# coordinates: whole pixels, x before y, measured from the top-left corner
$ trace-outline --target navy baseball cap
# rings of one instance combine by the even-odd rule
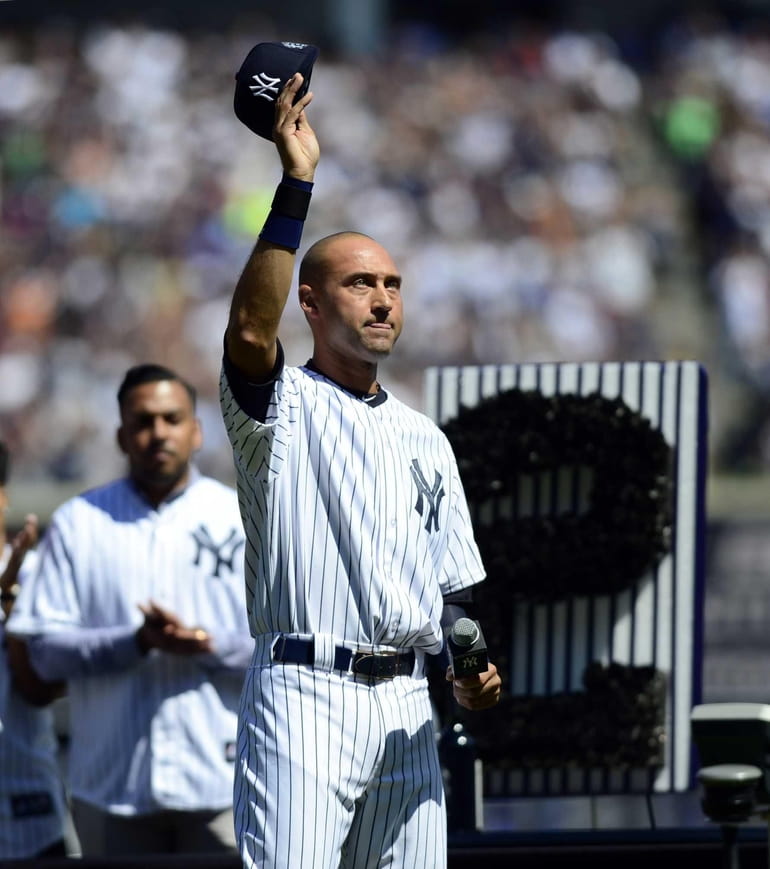
[[[320,50],[314,45],[295,42],[263,42],[254,46],[246,57],[236,75],[236,84],[234,98],[234,110],[237,117],[256,134],[271,141],[275,115],[275,101],[286,82],[297,72],[302,74],[303,82],[294,102],[307,92],[313,67]]]

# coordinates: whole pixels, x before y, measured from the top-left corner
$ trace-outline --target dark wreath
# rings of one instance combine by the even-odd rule
[[[539,392],[513,389],[464,408],[442,427],[453,448],[474,520],[474,531],[489,578],[474,593],[474,615],[480,619],[505,685],[508,681],[510,637],[513,607],[517,603],[548,603],[573,597],[615,593],[630,587],[670,550],[672,517],[672,451],[661,432],[619,398],[571,394],[546,396]],[[591,663],[584,674],[585,691],[538,697],[503,697],[498,707],[486,713],[483,726],[471,715],[464,716],[482,759],[500,768],[605,767],[656,767],[662,763],[665,680],[654,668]],[[575,501],[574,509],[551,515],[558,474],[577,480],[587,470],[590,490]],[[535,504],[534,515],[520,515],[518,500],[524,476],[550,485],[551,502]],[[512,517],[503,517],[498,507],[502,498],[512,499]],[[478,512],[491,510],[482,523]],[[538,485],[538,491],[549,491],[549,485]]]
[[[498,705],[481,716],[463,712],[464,724],[475,740],[479,758],[491,767],[498,769],[549,769],[562,767],[583,768],[601,767],[628,770],[660,767],[664,763],[665,735],[664,720],[666,682],[663,674],[651,667],[633,667],[612,663],[606,666],[593,661],[583,672],[584,691],[546,696],[503,697]]]
[[[512,598],[542,603],[575,596],[613,593],[628,588],[669,551],[671,538],[672,449],[646,417],[628,407],[620,398],[608,398],[597,393],[584,396],[575,394],[546,396],[539,392],[513,389],[483,400],[474,407],[464,407],[442,427],[455,452],[466,495],[475,515],[475,533],[488,575],[489,590],[501,584]],[[590,470],[591,486],[582,507],[549,516],[542,505],[535,515],[518,515],[515,507],[522,477],[550,474],[555,486],[556,472],[572,469],[576,480],[580,469]],[[485,523],[478,521],[478,506],[489,501],[493,506],[505,495],[514,499],[513,518],[498,516]]]

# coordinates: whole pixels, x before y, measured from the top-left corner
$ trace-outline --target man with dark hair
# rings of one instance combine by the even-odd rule
[[[193,386],[170,369],[164,366],[152,363],[145,363],[128,369],[120,386],[117,395],[118,405],[122,409],[127,394],[136,386],[161,381],[166,381],[178,383],[186,390],[194,411],[197,403],[197,392]]]
[[[28,514],[21,529],[9,541],[6,524],[8,500],[9,451],[4,443],[0,441],[0,861],[45,856],[65,856],[66,795],[59,771],[58,746],[52,711],[46,707],[64,691],[63,683],[46,683],[39,679],[29,665],[25,644],[17,638],[5,635],[5,624],[16,605],[21,587],[29,578],[36,565],[35,545],[38,535],[37,517]]]
[[[195,412],[195,390],[173,371],[158,365],[141,365],[128,370],[118,392],[120,416],[117,441],[128,462],[128,475],[69,500],[55,511],[41,546],[40,567],[34,580],[22,592],[24,611],[8,628],[27,639],[32,665],[43,679],[68,681],[71,728],[69,779],[75,824],[84,856],[150,853],[208,853],[233,851],[232,780],[238,697],[252,645],[245,616],[243,565],[243,531],[234,490],[200,474],[191,461],[203,438]]]

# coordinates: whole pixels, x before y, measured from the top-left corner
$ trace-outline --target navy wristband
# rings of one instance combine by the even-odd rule
[[[284,175],[273,198],[271,209],[259,237],[271,243],[295,250],[299,247],[304,226],[304,220],[309,206],[313,184]]]
[[[295,187],[300,190],[303,190],[311,193],[315,182],[301,180],[288,175],[284,173],[281,180],[281,184],[285,184],[291,187]]]
[[[304,221],[310,204],[311,192],[283,182],[277,188],[271,206],[271,211],[282,216],[290,217]]]
[[[266,220],[259,237],[264,240],[296,251],[300,245],[304,224],[303,220],[284,216],[271,211]]]

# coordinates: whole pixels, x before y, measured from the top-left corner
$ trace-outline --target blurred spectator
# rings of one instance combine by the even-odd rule
[[[394,34],[386,63],[359,57],[350,62],[324,51],[313,76],[316,124],[325,155],[318,201],[305,233],[309,245],[323,232],[355,226],[380,238],[403,264],[410,321],[438,317],[446,339],[431,346],[405,333],[401,357],[387,373],[396,390],[419,398],[425,366],[551,359],[659,358],[665,354],[651,325],[660,282],[681,243],[674,193],[664,181],[639,172],[641,150],[650,139],[643,117],[643,83],[605,34],[539,34],[515,27],[453,48],[427,28]],[[117,469],[111,447],[113,425],[103,412],[110,382],[136,358],[157,358],[200,383],[201,413],[215,419],[218,360],[211,324],[221,322],[234,279],[265,216],[276,181],[268,147],[262,157],[232,111],[233,73],[252,44],[275,34],[196,33],[125,24],[77,28],[58,22],[24,35],[0,32],[0,371],[11,385],[0,400],[0,422],[26,434],[15,441],[21,475],[91,483]],[[224,433],[220,423],[211,429],[199,460],[204,470],[223,480],[232,479]],[[292,356],[300,356],[308,339],[299,315],[285,323]],[[339,112],[350,105],[359,107],[342,122]]]
[[[58,747],[51,710],[45,707],[63,693],[64,683],[43,683],[29,666],[26,645],[15,637],[5,635],[5,622],[15,608],[20,589],[30,576],[36,563],[37,519],[32,515],[28,516],[21,530],[8,540],[5,519],[8,503],[6,488],[10,458],[6,445],[0,441],[0,611],[0,776],[0,861],[15,859],[66,855],[65,834],[67,807],[64,786],[59,772]]]
[[[721,362],[728,375],[743,384],[747,395],[747,410],[728,431],[719,461],[729,467],[766,467],[769,453],[767,400],[770,390],[770,157],[770,37],[763,28],[732,26],[714,17],[694,15],[672,28],[662,43],[662,53],[650,100],[660,124],[663,137],[679,162],[696,219],[704,292],[703,304],[712,306],[719,317]]]

